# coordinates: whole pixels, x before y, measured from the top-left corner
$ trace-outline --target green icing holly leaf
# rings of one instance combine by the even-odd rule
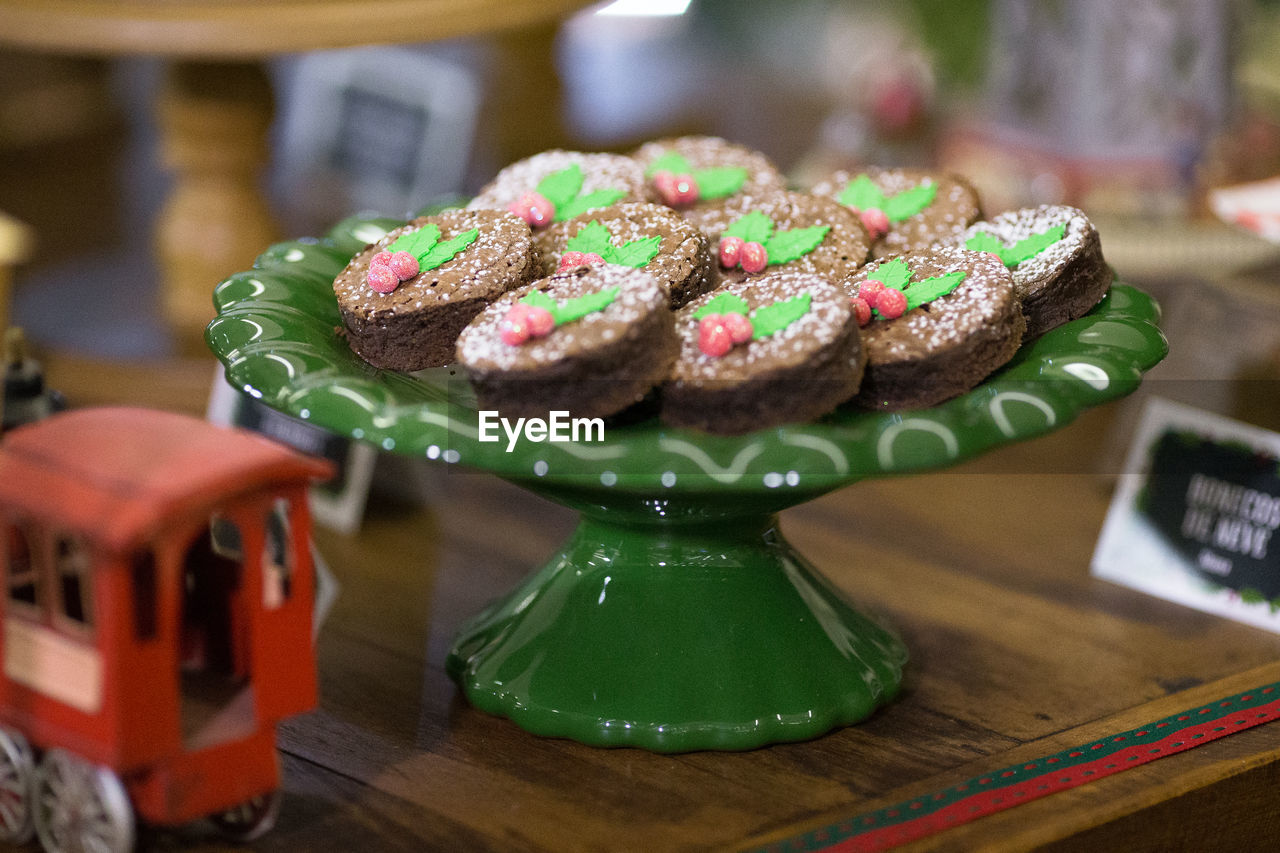
[[[602,311],[610,305],[616,299],[620,292],[620,285],[604,290],[569,299],[552,312],[557,326],[578,320],[589,314]]]
[[[575,162],[564,169],[551,173],[540,180],[535,190],[552,203],[558,212],[561,207],[577,197],[581,190],[584,178],[580,165]]]
[[[1009,250],[993,234],[986,232],[979,232],[967,239],[965,244],[966,248],[975,251],[992,253],[1001,257],[1002,261],[1005,261],[1004,253]],[[1006,260],[1006,266],[1010,265]]]
[[[660,247],[661,237],[657,235],[626,242],[619,246],[612,245],[612,235],[606,226],[598,221],[592,221],[583,226],[575,235],[566,242],[566,251],[588,252],[598,254],[608,263],[638,268],[645,266],[655,257]]]
[[[906,312],[911,310],[948,294],[954,290],[966,276],[966,272],[958,271],[913,282],[911,280],[912,273],[905,261],[900,258],[894,258],[882,263],[867,276],[868,280],[878,280],[888,288],[893,288],[903,292],[907,299]]]
[[[784,329],[809,312],[811,305],[811,294],[804,293],[796,297],[767,305],[756,310],[751,317],[753,329],[752,339],[756,340],[773,334]]]
[[[727,166],[725,167],[715,167],[697,170],[692,173],[697,184],[699,199],[706,200],[725,198],[738,192],[746,181],[748,174],[746,168]]]
[[[966,241],[966,247],[972,250],[988,252],[998,255],[1007,268],[1011,269],[1040,253],[1051,245],[1061,240],[1065,236],[1066,222],[1042,232],[1030,235],[1009,247],[1004,246],[998,238],[988,232],[978,232]]]
[[[764,243],[770,265],[787,263],[807,254],[821,244],[831,226],[819,225],[785,231],[774,232]]]
[[[739,237],[746,242],[766,243],[773,231],[774,225],[767,215],[759,211],[750,211],[730,225],[723,233],[721,237],[734,236]]]
[[[563,303],[559,303],[544,292],[535,290],[520,299],[520,302],[536,307],[544,308],[551,313],[557,327],[580,319],[592,313],[603,311],[616,299],[622,289],[618,286],[568,299]]]
[[[935,300],[952,292],[966,278],[966,273],[961,270],[914,282],[910,284],[904,292],[907,298],[906,310],[908,311]]]
[[[712,200],[728,197],[739,191],[748,177],[748,169],[733,166],[711,167],[695,170],[687,159],[680,153],[673,151],[662,153],[646,170],[645,175],[650,178],[660,172],[666,171],[675,174],[691,174],[697,186],[699,200]]]
[[[581,195],[584,177],[580,164],[574,163],[564,169],[551,173],[540,180],[536,188],[537,192],[551,202],[555,210],[554,221],[564,221],[591,209],[609,206],[626,196],[626,190],[614,188],[599,189]]]
[[[390,252],[406,251],[417,257],[424,255],[435,246],[441,235],[440,229],[434,224],[428,224],[419,229],[402,234],[384,250]]]
[[[900,258],[894,258],[880,264],[873,272],[868,273],[867,279],[880,281],[885,287],[904,290],[910,281],[911,272],[905,261]]]
[[[746,315],[749,311],[749,305],[740,297],[730,292],[722,292],[714,297],[706,304],[693,313],[693,319],[699,320],[710,314],[725,314],[734,313]]]
[[[642,238],[624,243],[620,246],[615,247],[610,245],[603,255],[605,262],[637,268],[643,267],[655,257],[659,250],[661,238],[658,234],[650,237]]]
[[[555,221],[564,221],[592,209],[610,206],[626,196],[626,190],[611,188],[605,188],[590,192],[572,199],[564,203],[556,205]]]
[[[420,270],[431,270],[450,260],[478,239],[478,228],[473,228],[450,239],[436,244],[424,257],[420,257]]]
[[[554,314],[558,307],[558,303],[551,297],[542,291],[534,290],[519,300],[520,302],[531,306],[545,309]]]
[[[937,183],[929,182],[907,190],[886,199],[883,210],[890,223],[900,222],[919,213],[931,204],[936,196]]]
[[[885,202],[885,197],[867,174],[860,174],[843,189],[838,198],[841,203],[859,210],[878,209],[883,209]]]
[[[769,265],[784,264],[809,253],[821,243],[830,229],[826,224],[776,232],[774,224],[767,215],[760,211],[750,211],[730,225],[723,233],[721,237],[738,236],[746,242],[756,242],[765,246]]]
[[[646,177],[651,177],[661,171],[667,171],[678,174],[691,172],[691,165],[684,156],[674,151],[668,151],[659,156],[646,170]]]
[[[889,221],[894,223],[902,221],[920,212],[931,204],[936,196],[937,185],[932,181],[904,191],[891,197],[884,195],[867,174],[860,174],[844,188],[837,198],[843,204],[861,211],[872,209],[881,209]]]
[[[576,251],[599,254],[603,257],[605,253],[611,246],[611,233],[605,225],[598,221],[591,221],[578,230],[576,234],[566,242],[565,251]]]
[[[446,241],[440,242],[441,230],[434,224],[428,224],[420,229],[401,235],[386,248],[387,252],[408,251],[418,260],[420,272],[434,269],[448,261],[472,244],[478,237],[478,228],[473,228],[461,233]]]

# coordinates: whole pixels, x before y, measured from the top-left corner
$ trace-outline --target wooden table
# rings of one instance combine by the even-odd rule
[[[1089,559],[1109,500],[1110,481],[1099,473],[1120,408],[1108,405],[1043,439],[1011,446],[949,471],[855,485],[782,514],[782,526],[793,543],[853,600],[897,627],[912,653],[902,696],[867,722],[814,740],[734,754],[655,755],[628,749],[610,751],[536,737],[464,704],[441,667],[458,624],[549,556],[572,526],[572,514],[486,475],[440,470],[428,477],[435,496],[427,505],[375,498],[361,533],[347,537],[320,530],[316,540],[343,588],[319,641],[322,708],[287,724],[280,737],[286,799],[278,828],[253,846],[263,851],[582,850],[722,850],[763,844],[1137,726],[1280,678],[1280,636],[1185,609],[1088,576]],[[1137,851],[1269,849],[1280,830],[1280,724],[1262,726],[956,827],[904,849],[968,851]],[[153,834],[153,850],[233,851],[193,827]],[[127,381],[113,384],[124,396],[155,391]],[[93,402],[107,402],[99,376]],[[191,382],[208,373],[193,363]],[[51,380],[70,374],[51,364]],[[73,401],[85,392],[63,384]]]
[[[545,108],[557,95],[549,51],[555,21],[588,4],[589,0],[0,0],[0,44],[73,54],[162,56],[172,59],[157,106],[165,164],[173,170],[174,184],[158,220],[156,237],[165,313],[184,352],[203,351],[202,332],[213,315],[209,295],[214,284],[230,273],[248,267],[263,248],[281,237],[258,182],[267,159],[267,133],[273,114],[273,98],[264,60],[286,53],[362,45],[422,42],[478,34],[502,33],[496,83],[504,90],[496,100],[510,120],[501,125],[526,135],[530,128],[546,127],[548,144],[558,142],[556,120]]]

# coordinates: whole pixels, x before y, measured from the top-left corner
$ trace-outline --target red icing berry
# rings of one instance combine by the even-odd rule
[[[692,174],[682,173],[675,176],[675,194],[671,205],[676,206],[684,206],[691,205],[697,202],[700,196],[700,191],[697,183]]]
[[[724,316],[716,314],[708,314],[702,318],[699,324],[699,349],[705,354],[714,358],[722,357],[732,349],[734,343],[731,333],[724,323]]]
[[[872,308],[863,296],[852,296],[851,303],[856,316],[859,327],[864,327],[870,323],[872,316]]]
[[[878,296],[875,307],[884,318],[891,319],[899,317],[905,312],[907,304],[906,295],[900,290],[893,288],[885,288]]]
[[[500,324],[500,337],[507,345],[518,346],[524,344],[531,338],[547,336],[555,327],[555,320],[550,311],[544,308],[517,301],[507,312]]]
[[[524,316],[524,320],[530,336],[535,337],[543,337],[549,334],[555,327],[555,320],[549,309],[530,305]]]
[[[729,332],[734,344],[739,344],[750,340],[755,332],[750,319],[746,315],[738,313],[729,313],[721,316],[722,323]]]
[[[389,265],[400,281],[405,281],[417,275],[420,268],[417,258],[408,251],[398,251],[393,254],[389,261]]]
[[[744,271],[751,274],[760,273],[765,269],[768,263],[768,254],[763,244],[754,241],[744,243],[741,252],[741,266]]]
[[[860,219],[873,241],[885,235],[889,229],[889,221],[884,211],[878,208],[869,208],[860,212]]]
[[[876,308],[880,294],[886,289],[884,283],[875,279],[869,279],[860,285],[859,290],[857,295],[863,299],[871,308]]]
[[[735,236],[726,236],[720,240],[718,251],[720,265],[727,269],[731,269],[739,264],[744,243],[742,238]]]
[[[662,201],[669,206],[678,207],[691,205],[699,199],[700,193],[696,180],[692,174],[686,173],[677,174],[666,170],[656,172],[652,179]]]
[[[653,183],[661,199],[666,203],[670,204],[669,199],[675,198],[676,188],[676,177],[674,173],[668,170],[662,170],[655,173],[653,177]]]
[[[386,263],[371,264],[367,273],[367,282],[370,288],[379,293],[385,294],[394,291],[401,281],[392,268]]]
[[[507,312],[500,324],[500,336],[502,341],[509,345],[518,346],[526,342],[530,336],[528,316],[531,306],[523,303],[516,303]]]
[[[386,250],[377,252],[370,260],[370,266],[379,265],[389,265],[394,254]]]
[[[535,228],[544,226],[553,221],[555,214],[555,207],[547,198],[536,192],[527,192],[507,206],[508,211],[524,219],[530,226]]]
[[[597,253],[591,252],[569,251],[562,255],[557,272],[563,272],[583,266],[602,265],[606,262],[603,257]]]

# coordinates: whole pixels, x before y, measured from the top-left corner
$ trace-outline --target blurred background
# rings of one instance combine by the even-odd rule
[[[1158,286],[1192,275],[1241,275],[1264,284],[1275,280],[1276,245],[1262,236],[1278,194],[1251,184],[1280,174],[1280,3],[1275,0],[910,0],[618,0],[515,29],[498,19],[478,35],[441,41],[255,55],[265,80],[214,54],[178,63],[147,51],[33,46],[0,18],[0,128],[0,210],[27,225],[28,242],[13,276],[12,313],[35,351],[71,358],[70,365],[178,361],[201,355],[199,335],[211,290],[222,276],[246,267],[270,239],[316,234],[348,214],[371,210],[399,217],[436,200],[471,193],[506,162],[551,147],[625,151],[656,135],[718,134],[763,150],[801,186],[831,169],[862,164],[935,166],[965,173],[979,186],[987,214],[1042,201],[1078,204],[1099,223],[1108,257],[1124,277]],[[182,272],[163,246],[219,239],[204,217],[235,220],[264,242],[227,249],[197,274],[195,293],[175,294],[166,280]],[[250,92],[261,127],[233,109]],[[1251,189],[1240,213],[1239,186]]]

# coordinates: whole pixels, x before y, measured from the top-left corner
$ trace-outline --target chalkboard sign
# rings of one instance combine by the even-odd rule
[[[304,55],[288,63],[277,159],[279,189],[289,213],[322,226],[351,211],[373,211],[400,217],[438,198],[460,192],[471,154],[482,89],[478,78],[463,57],[455,59],[417,47],[372,47]]]
[[[1196,608],[1280,632],[1280,470],[1280,434],[1154,396],[1147,401],[1093,557],[1092,568],[1094,575]]]
[[[1250,599],[1280,602],[1280,543],[1274,535],[1280,527],[1280,464],[1276,457],[1244,444],[1221,443],[1190,431],[1167,431],[1155,442],[1145,494],[1140,498],[1140,507],[1161,532],[1205,579],[1233,589]]]

